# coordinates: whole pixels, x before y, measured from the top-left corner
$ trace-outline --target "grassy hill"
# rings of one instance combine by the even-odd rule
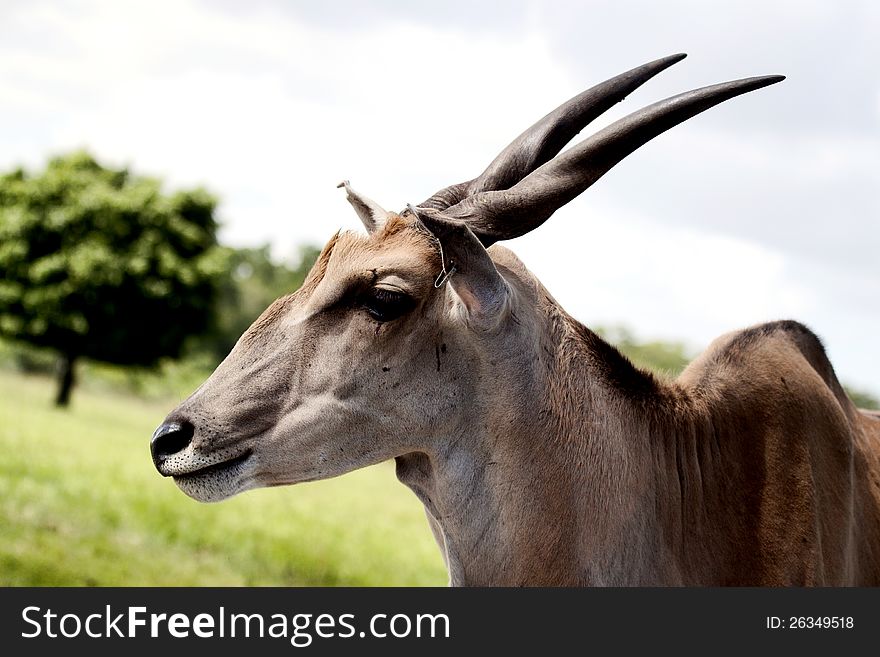
[[[396,479],[389,462],[329,481],[251,492],[217,505],[203,505],[186,498],[171,482],[155,473],[149,458],[148,437],[174,403],[141,400],[130,395],[78,388],[71,410],[61,412],[51,407],[52,380],[0,370],[0,543],[0,585],[445,585],[447,576],[420,504]]]

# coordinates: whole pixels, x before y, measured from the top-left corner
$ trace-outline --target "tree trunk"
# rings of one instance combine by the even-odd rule
[[[76,359],[74,355],[64,354],[60,360],[58,371],[58,389],[55,401],[56,406],[61,407],[67,407],[69,404],[71,392],[75,382],[75,363]]]

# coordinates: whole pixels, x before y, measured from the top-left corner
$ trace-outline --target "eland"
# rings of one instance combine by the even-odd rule
[[[445,188],[421,203],[393,213],[342,183],[368,234],[339,232],[328,241],[300,290],[275,301],[251,326],[206,382],[167,416],[150,441],[155,467],[194,499],[213,503],[249,489],[324,479],[394,458],[398,477],[420,499],[454,585],[880,585],[880,415],[857,409],[840,385],[818,337],[799,322],[780,321],[723,334],[673,381],[642,370],[564,310],[503,242],[531,232],[640,146],[672,127],[721,102],[781,81],[781,76],[754,77],[701,88],[658,102],[611,124],[559,154],[584,126],[684,55],[675,55],[638,67],[575,96],[520,135],[477,178]]]

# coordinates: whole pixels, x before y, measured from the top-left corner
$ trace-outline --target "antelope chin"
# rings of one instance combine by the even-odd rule
[[[249,462],[251,458],[251,453],[247,452],[240,456],[225,462],[209,466],[189,473],[173,475],[174,482],[185,494],[199,502],[207,503],[218,502],[250,489],[254,486],[253,478],[249,476],[250,472]]]

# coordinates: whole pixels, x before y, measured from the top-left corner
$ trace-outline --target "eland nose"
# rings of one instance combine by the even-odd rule
[[[167,422],[158,427],[151,438],[151,452],[154,465],[158,468],[166,459],[183,450],[191,443],[194,433],[194,428],[191,423],[185,421],[181,422]]]

